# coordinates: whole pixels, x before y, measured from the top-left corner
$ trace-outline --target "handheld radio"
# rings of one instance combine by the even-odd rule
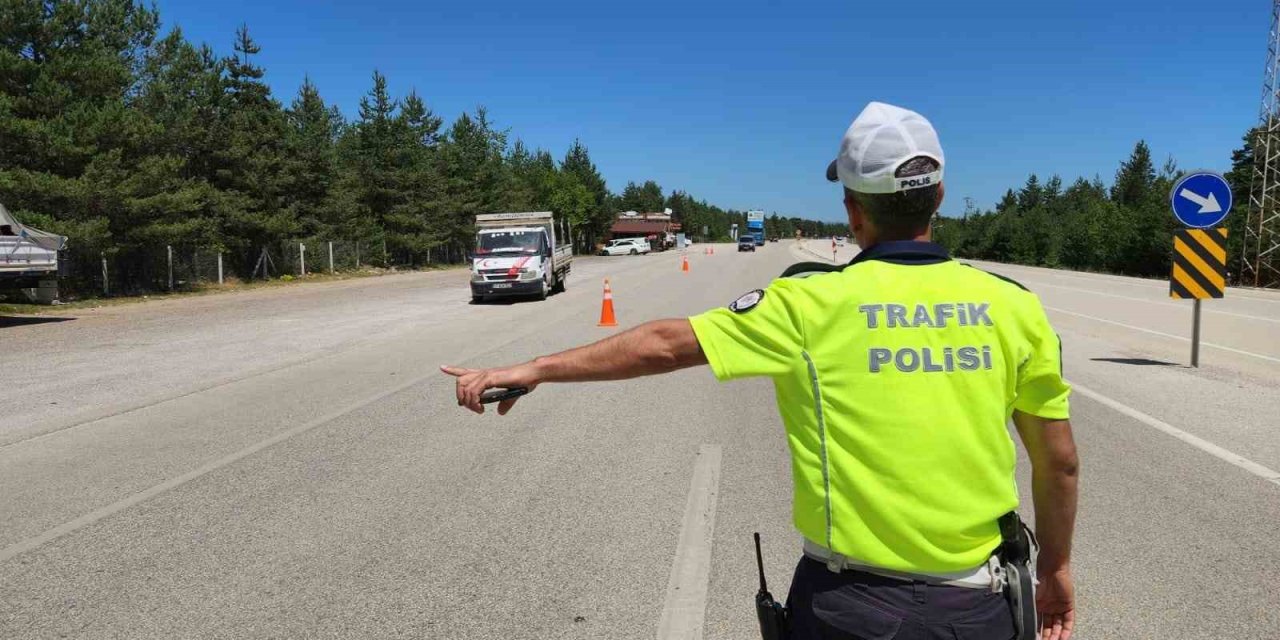
[[[760,586],[755,598],[756,609],[763,640],[782,640],[786,638],[787,624],[787,615],[786,610],[780,603],[776,602],[767,587],[761,551],[760,534],[755,531],[754,536],[755,548]]]

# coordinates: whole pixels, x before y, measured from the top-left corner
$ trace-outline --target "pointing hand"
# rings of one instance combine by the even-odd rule
[[[441,366],[443,373],[456,377],[456,392],[458,405],[465,407],[478,414],[484,414],[484,407],[480,400],[482,394],[489,389],[502,388],[526,387],[531,393],[537,385],[529,365],[518,365],[513,367],[489,369],[470,369],[448,366]],[[498,415],[504,415],[516,404],[517,398],[501,401],[498,405]]]

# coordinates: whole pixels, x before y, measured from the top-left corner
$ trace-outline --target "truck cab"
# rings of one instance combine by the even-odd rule
[[[471,290],[473,302],[480,302],[488,298],[516,296],[532,296],[543,300],[551,293],[564,290],[572,259],[571,247],[557,242],[553,217],[549,212],[528,213],[483,214],[476,217],[477,232],[475,249],[472,255]]]

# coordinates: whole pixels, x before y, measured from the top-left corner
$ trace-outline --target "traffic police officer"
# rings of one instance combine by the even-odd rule
[[[481,413],[480,395],[490,388],[536,387],[539,383],[624,379],[708,363],[719,380],[765,375],[773,378],[793,460],[793,522],[803,537],[803,551],[788,598],[791,638],[1013,638],[1016,623],[1001,593],[1000,564],[992,557],[1003,541],[997,520],[1018,507],[1015,448],[1005,424],[1012,418],[1032,464],[1035,528],[1040,545],[1036,602],[1044,639],[1067,640],[1074,625],[1074,596],[1069,561],[1076,502],[1077,462],[1068,416],[1068,387],[1061,377],[1061,347],[1036,296],[1017,283],[951,260],[943,248],[930,242],[931,221],[943,197],[943,153],[932,125],[918,113],[874,101],[853,121],[826,176],[842,183],[850,225],[861,251],[847,266],[799,264],[765,289],[746,293],[727,307],[689,318],[650,322],[599,342],[504,369],[444,369],[457,378],[458,403]],[[499,414],[508,412],[516,400],[499,403]]]

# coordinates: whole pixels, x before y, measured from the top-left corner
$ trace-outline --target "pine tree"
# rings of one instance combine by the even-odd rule
[[[155,253],[162,245],[175,244],[190,249],[221,250],[227,245],[219,224],[224,216],[224,198],[210,182],[206,170],[216,150],[226,143],[210,136],[210,128],[217,129],[217,120],[204,117],[209,113],[220,113],[223,99],[221,76],[223,69],[215,58],[189,44],[177,28],[154,45],[141,65],[139,86],[127,103],[146,121],[145,154],[137,161],[131,202],[134,210],[127,233],[117,234],[113,243],[127,255],[134,251]]]
[[[1227,216],[1225,223],[1228,229],[1227,256],[1228,271],[1236,276],[1242,273],[1243,249],[1244,235],[1248,217],[1255,160],[1253,144],[1259,130],[1255,128],[1246,133],[1242,138],[1242,146],[1232,151],[1231,170],[1224,175],[1232,191],[1232,207]]]
[[[441,176],[443,188],[443,199],[449,216],[441,221],[453,248],[458,252],[471,244],[474,233],[474,217],[478,214],[497,211],[502,200],[500,189],[504,181],[502,159],[506,145],[505,133],[493,130],[486,112],[481,106],[474,116],[463,112],[451,126],[441,147]]]
[[[560,164],[560,170],[575,176],[592,197],[593,207],[586,221],[577,227],[579,234],[578,244],[581,250],[590,250],[596,239],[602,237],[612,223],[618,210],[613,204],[605,181],[592,161],[587,148],[580,140],[575,139]]]
[[[622,200],[621,204],[625,210],[631,210],[644,213],[660,212],[663,208],[665,200],[661,188],[655,181],[649,180],[638,186],[635,182],[628,182],[621,195]]]
[[[389,94],[385,76],[375,70],[373,74],[373,86],[359,104],[359,118],[346,131],[339,144],[339,154],[341,170],[335,201],[340,211],[341,225],[369,245],[381,248],[386,240],[386,218],[400,201],[401,194],[396,167],[395,113],[398,106]],[[377,260],[388,261],[389,255],[379,251],[369,253]]]
[[[225,125],[228,133],[226,148],[222,148],[212,183],[227,194],[224,228],[231,239],[237,240],[244,265],[251,263],[261,247],[275,244],[286,238],[296,237],[302,228],[285,207],[282,174],[286,127],[285,113],[263,80],[265,72],[253,63],[253,57],[262,50],[251,37],[245,25],[237,30],[233,55],[225,59],[226,83]]]
[[[384,220],[390,244],[404,253],[409,264],[416,264],[448,238],[446,231],[439,222],[441,192],[437,172],[437,156],[441,119],[434,114],[415,91],[411,91],[404,99],[394,127],[396,152],[395,173],[402,197],[393,207]]]
[[[1145,200],[1150,192],[1155,179],[1155,171],[1152,162],[1149,148],[1145,142],[1141,140],[1136,145],[1128,160],[1122,163],[1116,174],[1115,182],[1112,187],[1111,196],[1112,200],[1122,206],[1138,204]]]
[[[1037,175],[1033,173],[1029,177],[1017,196],[1017,208],[1022,211],[1027,211],[1037,206],[1039,206],[1044,195],[1043,187],[1041,186]]]
[[[307,76],[286,114],[288,126],[284,147],[281,182],[286,198],[288,215],[298,223],[300,233],[305,237],[342,238],[332,193],[337,175],[336,145],[343,126],[343,119],[336,107],[326,105],[317,88]]]
[[[130,236],[134,228],[150,221],[137,219],[133,203],[136,167],[147,155],[147,122],[137,110],[128,107],[127,101],[136,88],[140,65],[157,32],[158,15],[143,5],[124,1],[75,3],[9,2],[0,8],[0,162],[0,201],[24,221],[74,238],[74,254],[96,262],[98,252],[109,251],[119,238],[133,243],[139,240]]]

